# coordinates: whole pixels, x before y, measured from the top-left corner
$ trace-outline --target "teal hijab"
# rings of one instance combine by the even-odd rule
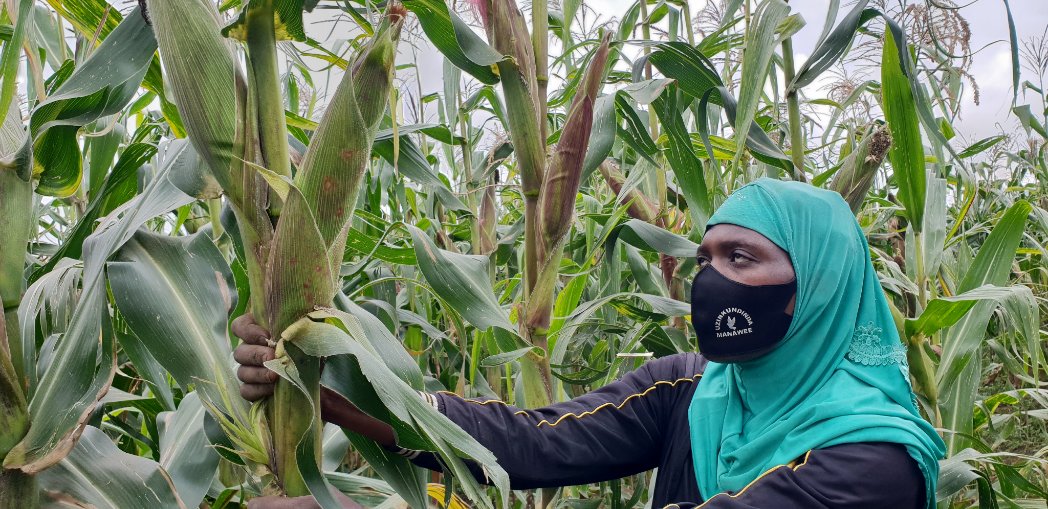
[[[858,442],[890,442],[904,445],[924,473],[929,508],[935,507],[935,488],[944,444],[932,426],[919,414],[909,380],[905,353],[872,262],[865,236],[841,195],[801,183],[762,179],[736,190],[715,213],[707,225],[733,224],[759,232],[790,254],[797,280],[795,314],[783,343],[769,354],[746,362],[708,365],[688,410],[694,466],[700,491],[707,500],[717,493],[740,490],[773,467],[788,464],[813,449]]]

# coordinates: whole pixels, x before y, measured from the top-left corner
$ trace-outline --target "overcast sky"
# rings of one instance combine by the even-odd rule
[[[1018,124],[1009,114],[1012,96],[1010,47],[1008,43],[1008,24],[1003,0],[958,0],[959,5],[967,5],[959,11],[970,25],[972,36],[970,47],[976,53],[970,72],[980,87],[980,105],[974,104],[971,89],[966,90],[963,100],[962,119],[954,126],[960,138],[956,144],[961,147],[984,137],[1017,129]],[[813,49],[824,22],[830,0],[791,0],[790,7],[804,17],[807,25],[793,38],[799,66]],[[1020,42],[1041,35],[1048,24],[1048,0],[1010,0]],[[422,77],[423,93],[442,91],[442,57],[423,40],[416,42],[416,49],[405,51],[403,45],[400,58],[402,62],[416,61]],[[317,10],[309,16],[310,32],[316,38],[330,42],[347,36],[352,25],[348,18],[332,26],[330,10]],[[621,17],[633,0],[584,0],[585,5],[589,7],[604,20]],[[816,82],[804,91],[811,97],[824,97],[825,93]],[[699,12],[706,4],[707,0],[692,0],[690,5],[693,13]],[[843,0],[839,18],[850,9],[848,0]],[[1024,69],[1023,79],[1037,80]],[[1020,95],[1019,104],[1029,102]],[[524,0],[520,3],[526,8],[529,2]],[[594,22],[590,13],[589,23]],[[412,82],[410,88],[417,86]]]

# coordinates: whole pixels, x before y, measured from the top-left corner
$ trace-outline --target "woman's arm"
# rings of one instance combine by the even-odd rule
[[[854,443],[813,450],[791,465],[783,465],[770,470],[738,492],[718,494],[701,503],[681,503],[668,505],[663,509],[763,509],[773,507],[779,509],[833,509],[842,508],[873,509],[921,509],[926,507],[924,478],[916,463],[902,445],[887,443]]]
[[[681,403],[681,394],[688,393],[698,381],[705,363],[697,354],[681,354],[651,361],[618,380],[598,389],[568,401],[533,410],[524,410],[501,401],[488,399],[464,399],[452,393],[442,392],[434,395],[439,410],[492,452],[509,475],[513,489],[567,486],[611,480],[652,469],[658,465],[663,449],[662,445],[672,408]],[[428,453],[408,453],[414,463],[432,469],[440,469],[436,457]],[[474,469],[478,479],[484,480],[479,469]]]
[[[670,411],[682,401],[682,393],[690,394],[706,362],[696,354],[680,354],[651,361],[616,381],[572,400],[533,410],[524,410],[497,400],[465,399],[448,392],[419,396],[431,398],[437,409],[491,451],[508,474],[514,489],[565,486],[615,479],[657,467]],[[242,382],[241,393],[246,399],[256,400],[271,394],[276,375],[261,365],[274,356],[268,342],[268,333],[246,315],[233,320],[232,331],[245,342],[234,351],[234,359],[241,364],[237,374]],[[324,390],[322,394],[322,416],[325,420],[361,434],[392,450],[397,450],[392,427],[366,414],[336,394]],[[442,469],[434,454],[400,449],[401,453],[420,466],[436,470]],[[480,468],[470,464],[475,476],[482,482],[486,480]]]

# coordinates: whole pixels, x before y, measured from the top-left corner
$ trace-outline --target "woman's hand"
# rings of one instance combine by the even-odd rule
[[[237,371],[237,376],[242,383],[239,394],[248,401],[256,401],[272,395],[279,375],[264,366],[264,362],[275,358],[275,350],[272,345],[268,331],[258,325],[250,314],[245,314],[234,319],[231,325],[232,333],[245,342],[234,349],[234,360],[241,365]],[[395,435],[391,426],[364,413],[334,391],[321,387],[321,416],[324,421],[333,423],[367,437],[382,445],[389,446],[395,445]],[[261,507],[300,507],[297,505],[258,506]],[[279,503],[292,503],[293,499],[283,498]]]
[[[256,401],[273,394],[275,382],[279,379],[279,375],[265,367],[262,363],[275,358],[275,350],[271,345],[268,332],[256,323],[250,314],[244,314],[233,320],[231,327],[233,334],[244,342],[233,351],[234,359],[240,366],[237,371],[237,376],[242,383],[240,393],[243,398],[249,401]]]

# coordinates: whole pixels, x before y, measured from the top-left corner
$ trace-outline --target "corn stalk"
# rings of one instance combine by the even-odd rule
[[[388,99],[396,45],[405,12],[398,4],[392,3],[375,35],[354,57],[317,128],[297,174],[291,181],[286,121],[279,106],[274,47],[277,34],[272,0],[253,1],[246,8],[246,32],[251,80],[245,80],[228,42],[221,37],[216,11],[207,0],[180,2],[149,0],[148,5],[179,110],[192,140],[221,184],[237,216],[252,296],[250,309],[258,322],[273,332],[281,331],[318,306],[331,307],[358,188],[370,159],[371,144]],[[289,380],[280,379],[267,411],[272,447],[269,468],[275,474],[279,491],[291,497],[310,493],[295,453],[304,437],[313,436],[313,458],[319,458],[319,435],[307,433],[319,425],[319,388],[306,395]],[[319,377],[319,364],[281,340],[273,369],[285,373],[293,365],[303,377]]]
[[[30,424],[26,395],[27,388],[25,370],[36,367],[22,365],[20,330],[17,312],[25,288],[24,271],[26,247],[33,233],[34,219],[30,212],[33,207],[33,189],[31,155],[28,135],[23,124],[17,101],[11,101],[3,123],[0,127],[0,242],[4,247],[0,252],[0,300],[3,306],[3,314],[0,318],[0,459],[4,458],[24,438]],[[34,477],[17,469],[0,468],[0,509],[34,507],[37,503],[37,489]]]

